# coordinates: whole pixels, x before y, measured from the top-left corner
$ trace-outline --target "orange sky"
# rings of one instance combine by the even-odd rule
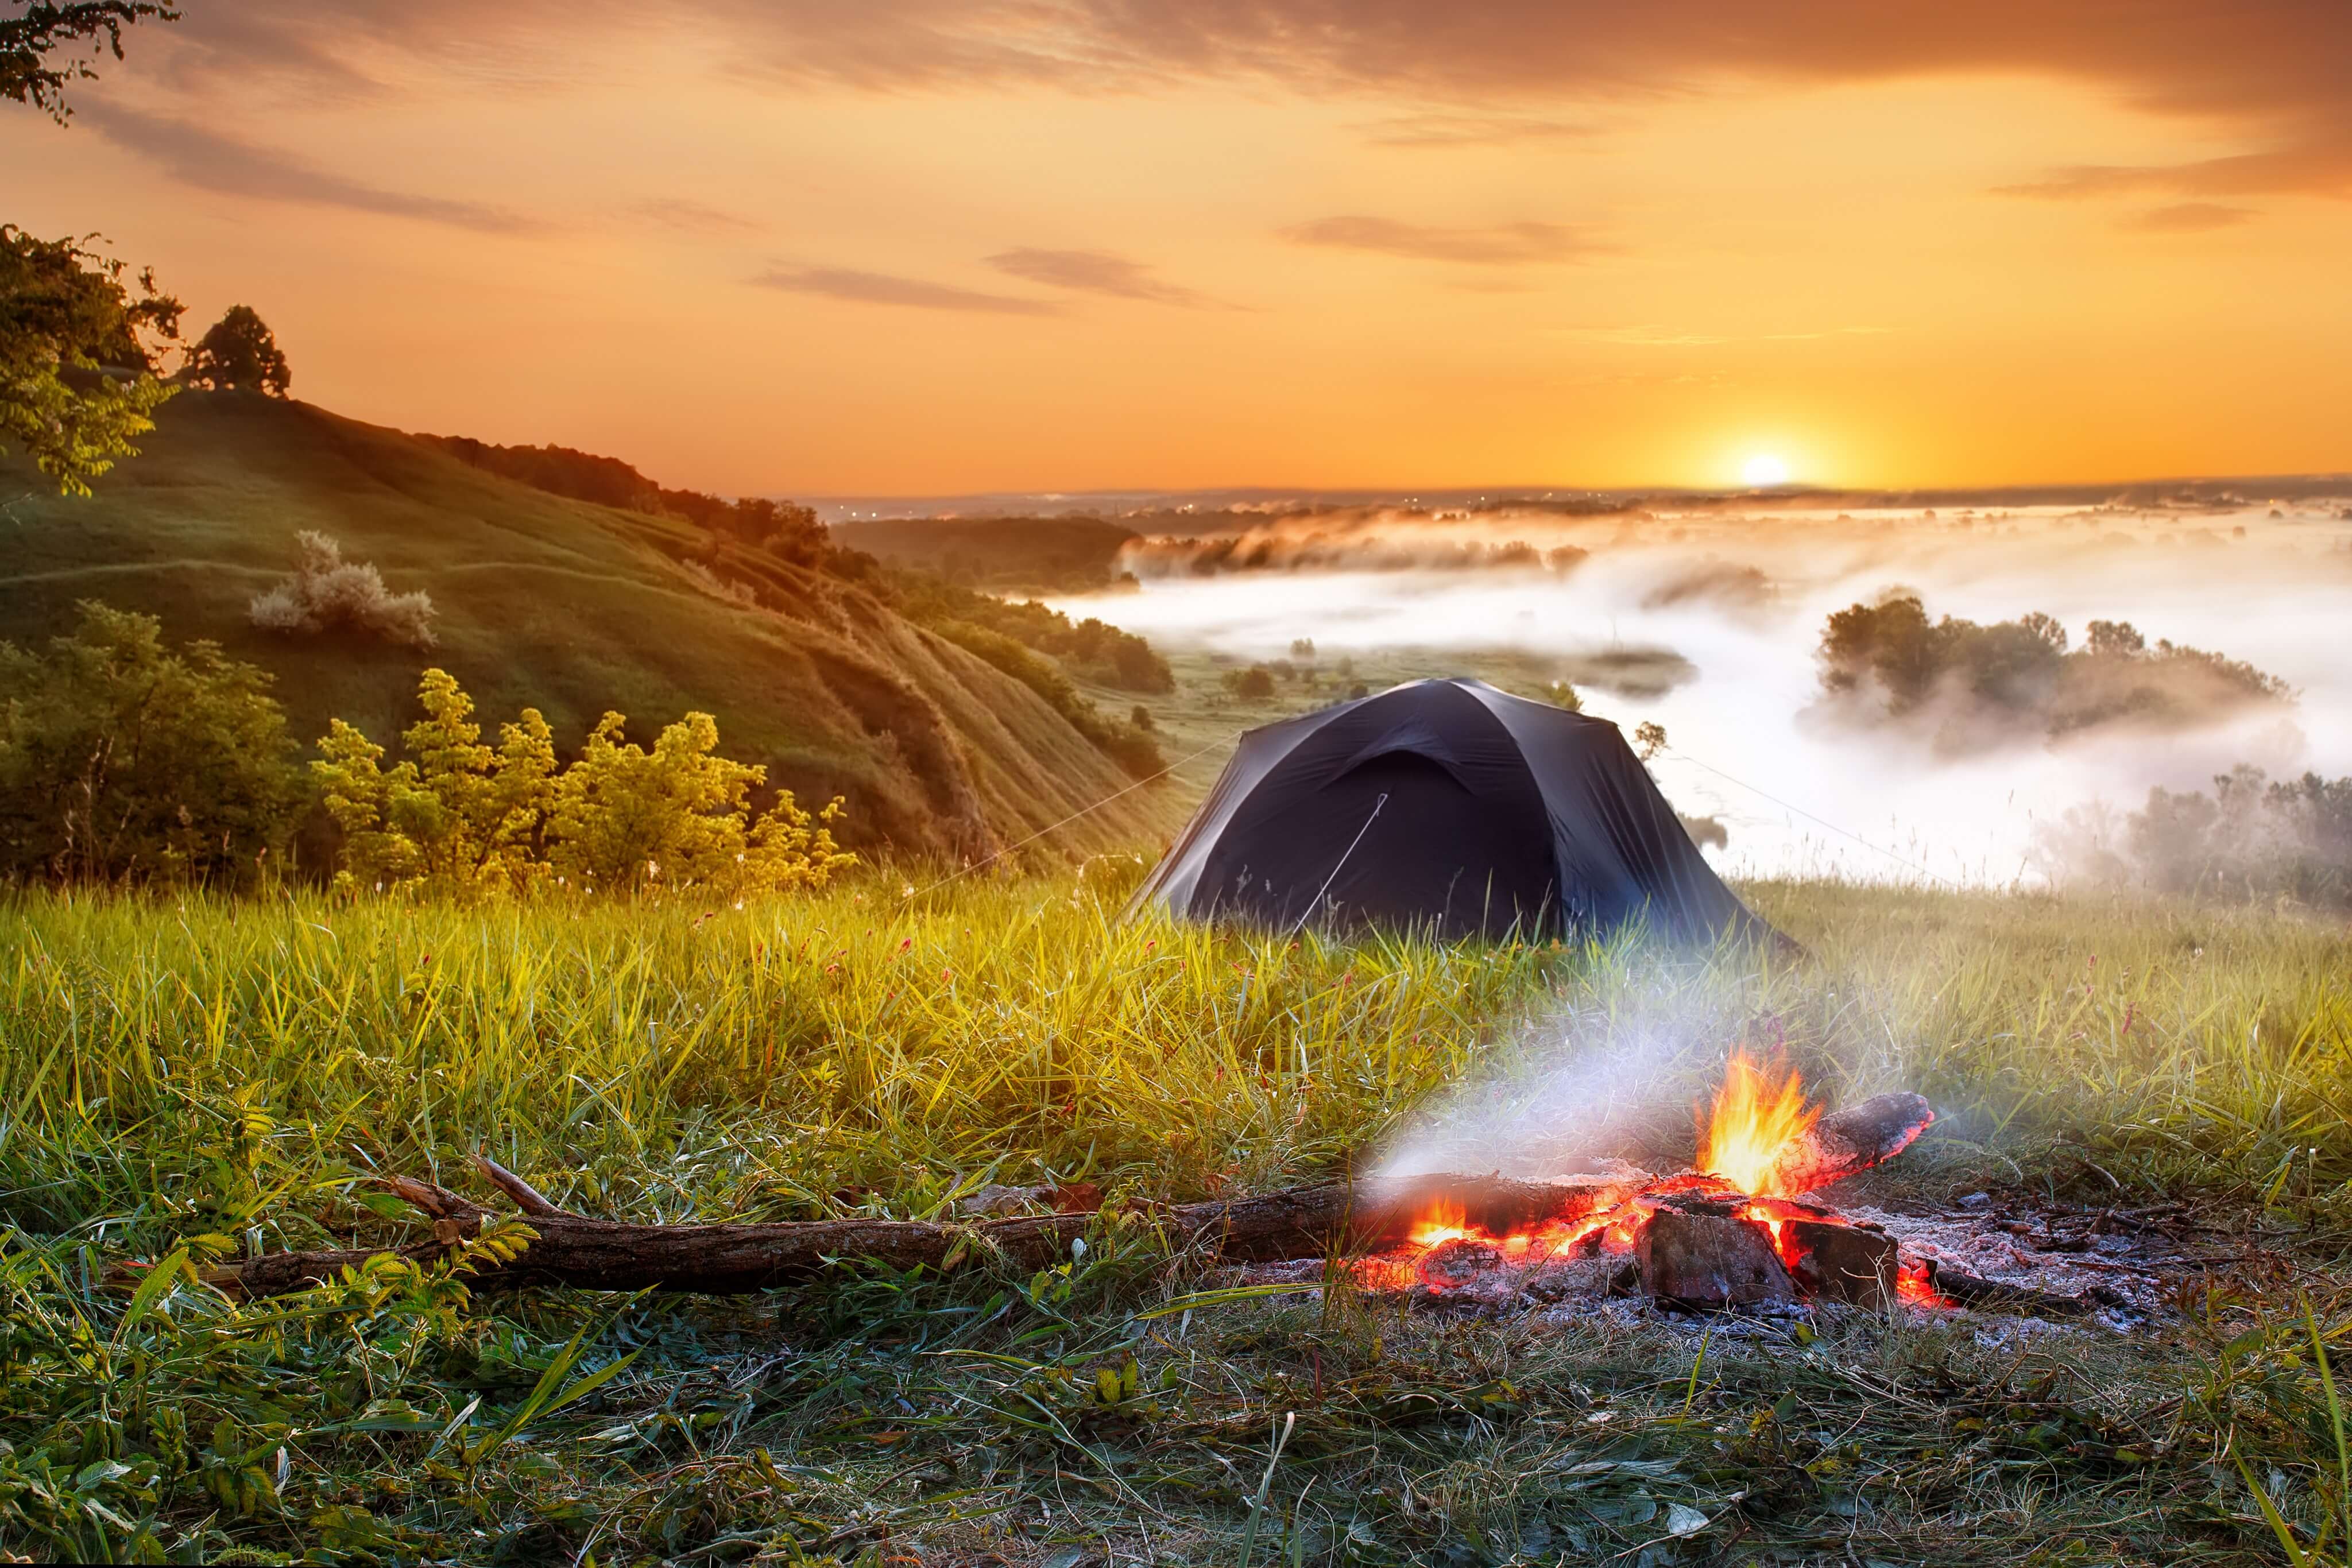
[[[1087,0],[193,0],[177,27],[140,27],[62,131],[26,110],[0,115],[6,216],[40,234],[98,231],[187,299],[198,328],[233,301],[254,304],[278,331],[305,399],[401,427],[608,451],[675,485],[799,495],[1139,486],[1729,484],[1761,452],[1822,483],[1902,486],[2352,468],[2352,7],[2338,0],[1982,0],[1963,9],[1886,0],[1212,0],[1155,8]]]

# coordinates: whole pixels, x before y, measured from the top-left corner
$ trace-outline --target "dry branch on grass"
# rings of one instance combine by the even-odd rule
[[[506,1290],[551,1285],[607,1290],[655,1289],[711,1294],[747,1293],[809,1279],[835,1267],[871,1263],[904,1270],[919,1265],[945,1270],[984,1252],[1032,1270],[1065,1259],[1098,1217],[1087,1213],[1027,1216],[966,1224],[864,1218],[760,1224],[646,1225],[583,1217],[561,1209],[509,1171],[478,1155],[477,1168],[520,1207],[537,1239],[509,1262],[482,1262],[468,1279],[475,1288]],[[1396,1245],[1434,1204],[1455,1204],[1475,1220],[1506,1228],[1553,1215],[1580,1215],[1626,1195],[1619,1182],[1540,1184],[1447,1176],[1368,1187],[1334,1184],[1253,1197],[1135,1209],[1134,1221],[1155,1227],[1175,1250],[1197,1250],[1240,1261],[1283,1260]],[[446,1188],[394,1175],[383,1186],[434,1220],[434,1237],[402,1248],[262,1254],[215,1276],[214,1282],[256,1298],[298,1291],[387,1251],[427,1262],[481,1229],[490,1212]]]
[[[987,1219],[967,1224],[866,1218],[751,1224],[647,1225],[584,1217],[562,1209],[513,1173],[478,1153],[476,1168],[520,1208],[537,1236],[518,1257],[478,1262],[470,1281],[477,1288],[507,1290],[542,1286],[732,1294],[756,1291],[812,1278],[837,1266],[951,1269],[977,1253],[993,1253],[1017,1268],[1034,1269],[1066,1258],[1098,1217],[1082,1212]],[[1573,1221],[1628,1197],[1639,1184],[1613,1176],[1535,1184],[1503,1177],[1440,1175],[1368,1184],[1330,1184],[1259,1197],[1136,1208],[1132,1221],[1156,1228],[1172,1250],[1198,1251],[1237,1261],[1264,1261],[1384,1249],[1404,1242],[1418,1221],[1440,1207],[1461,1212],[1465,1221],[1500,1236],[1549,1220]],[[447,1188],[394,1174],[383,1185],[434,1221],[434,1238],[398,1248],[267,1253],[214,1275],[214,1282],[252,1297],[283,1294],[328,1280],[385,1251],[428,1262],[479,1230],[491,1213]],[[1908,1145],[1933,1116],[1916,1095],[1885,1095],[1821,1121],[1807,1148],[1807,1186],[1824,1185],[1880,1163]]]

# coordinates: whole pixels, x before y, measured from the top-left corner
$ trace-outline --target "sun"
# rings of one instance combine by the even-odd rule
[[[1743,481],[1751,487],[1770,487],[1785,484],[1791,478],[1789,464],[1777,455],[1759,454],[1748,457],[1742,467]]]

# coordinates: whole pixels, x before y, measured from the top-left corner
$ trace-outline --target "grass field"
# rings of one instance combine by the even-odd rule
[[[1639,952],[1275,939],[1115,918],[1131,870],[1097,861],[1082,877],[963,882],[915,897],[876,871],[818,896],[732,909],[617,904],[498,908],[19,896],[0,917],[0,1550],[24,1556],[268,1561],[979,1563],[2253,1563],[2278,1557],[2239,1459],[2309,1536],[2345,1500],[2301,1301],[2335,1332],[2352,1171],[2352,933],[2292,914],[1799,883],[1747,889],[1813,956],[1773,970]],[[1929,1094],[1943,1119],[1882,1181],[1952,1193],[2011,1186],[2126,1203],[2192,1194],[2274,1260],[2184,1293],[2182,1320],[2136,1338],[1979,1334],[1979,1323],[1848,1320],[1748,1336],[1661,1323],[1435,1322],[1354,1293],[1221,1301],[1214,1277],[1107,1221],[1085,1255],[1036,1276],[863,1277],[748,1301],[466,1296],[459,1278],[389,1279],[247,1306],[186,1282],[131,1294],[105,1284],[108,1262],[418,1233],[366,1180],[392,1169],[469,1187],[463,1154],[478,1143],[571,1207],[645,1219],[932,1214],[982,1180],[1081,1179],[1154,1197],[1271,1188],[1363,1164],[1431,1110],[1508,1103],[1557,1073],[1641,1069],[1624,1114],[1562,1133],[1621,1155],[1687,1155],[1690,1107],[1738,1042],[1782,1046],[1830,1100],[1900,1083]]]

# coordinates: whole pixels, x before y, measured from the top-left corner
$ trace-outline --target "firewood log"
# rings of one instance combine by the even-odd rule
[[[800,1222],[648,1225],[590,1218],[562,1210],[505,1168],[477,1155],[482,1174],[522,1207],[536,1238],[510,1262],[480,1264],[467,1278],[478,1291],[553,1286],[732,1294],[753,1292],[861,1264],[941,1269],[992,1253],[1016,1269],[1034,1269],[1066,1259],[1097,1217],[1083,1213],[1022,1216],[968,1224],[857,1218]],[[1282,1260],[1394,1247],[1433,1210],[1444,1208],[1497,1234],[1549,1218],[1577,1218],[1624,1197],[1629,1188],[1615,1180],[1540,1185],[1495,1177],[1439,1176],[1364,1185],[1332,1184],[1269,1195],[1134,1210],[1131,1222],[1154,1227],[1169,1247],[1240,1261]],[[434,1238],[398,1248],[268,1253],[216,1272],[212,1281],[251,1297],[283,1294],[333,1277],[386,1251],[427,1263],[480,1228],[489,1212],[444,1187],[394,1176],[383,1184],[436,1222]]]

